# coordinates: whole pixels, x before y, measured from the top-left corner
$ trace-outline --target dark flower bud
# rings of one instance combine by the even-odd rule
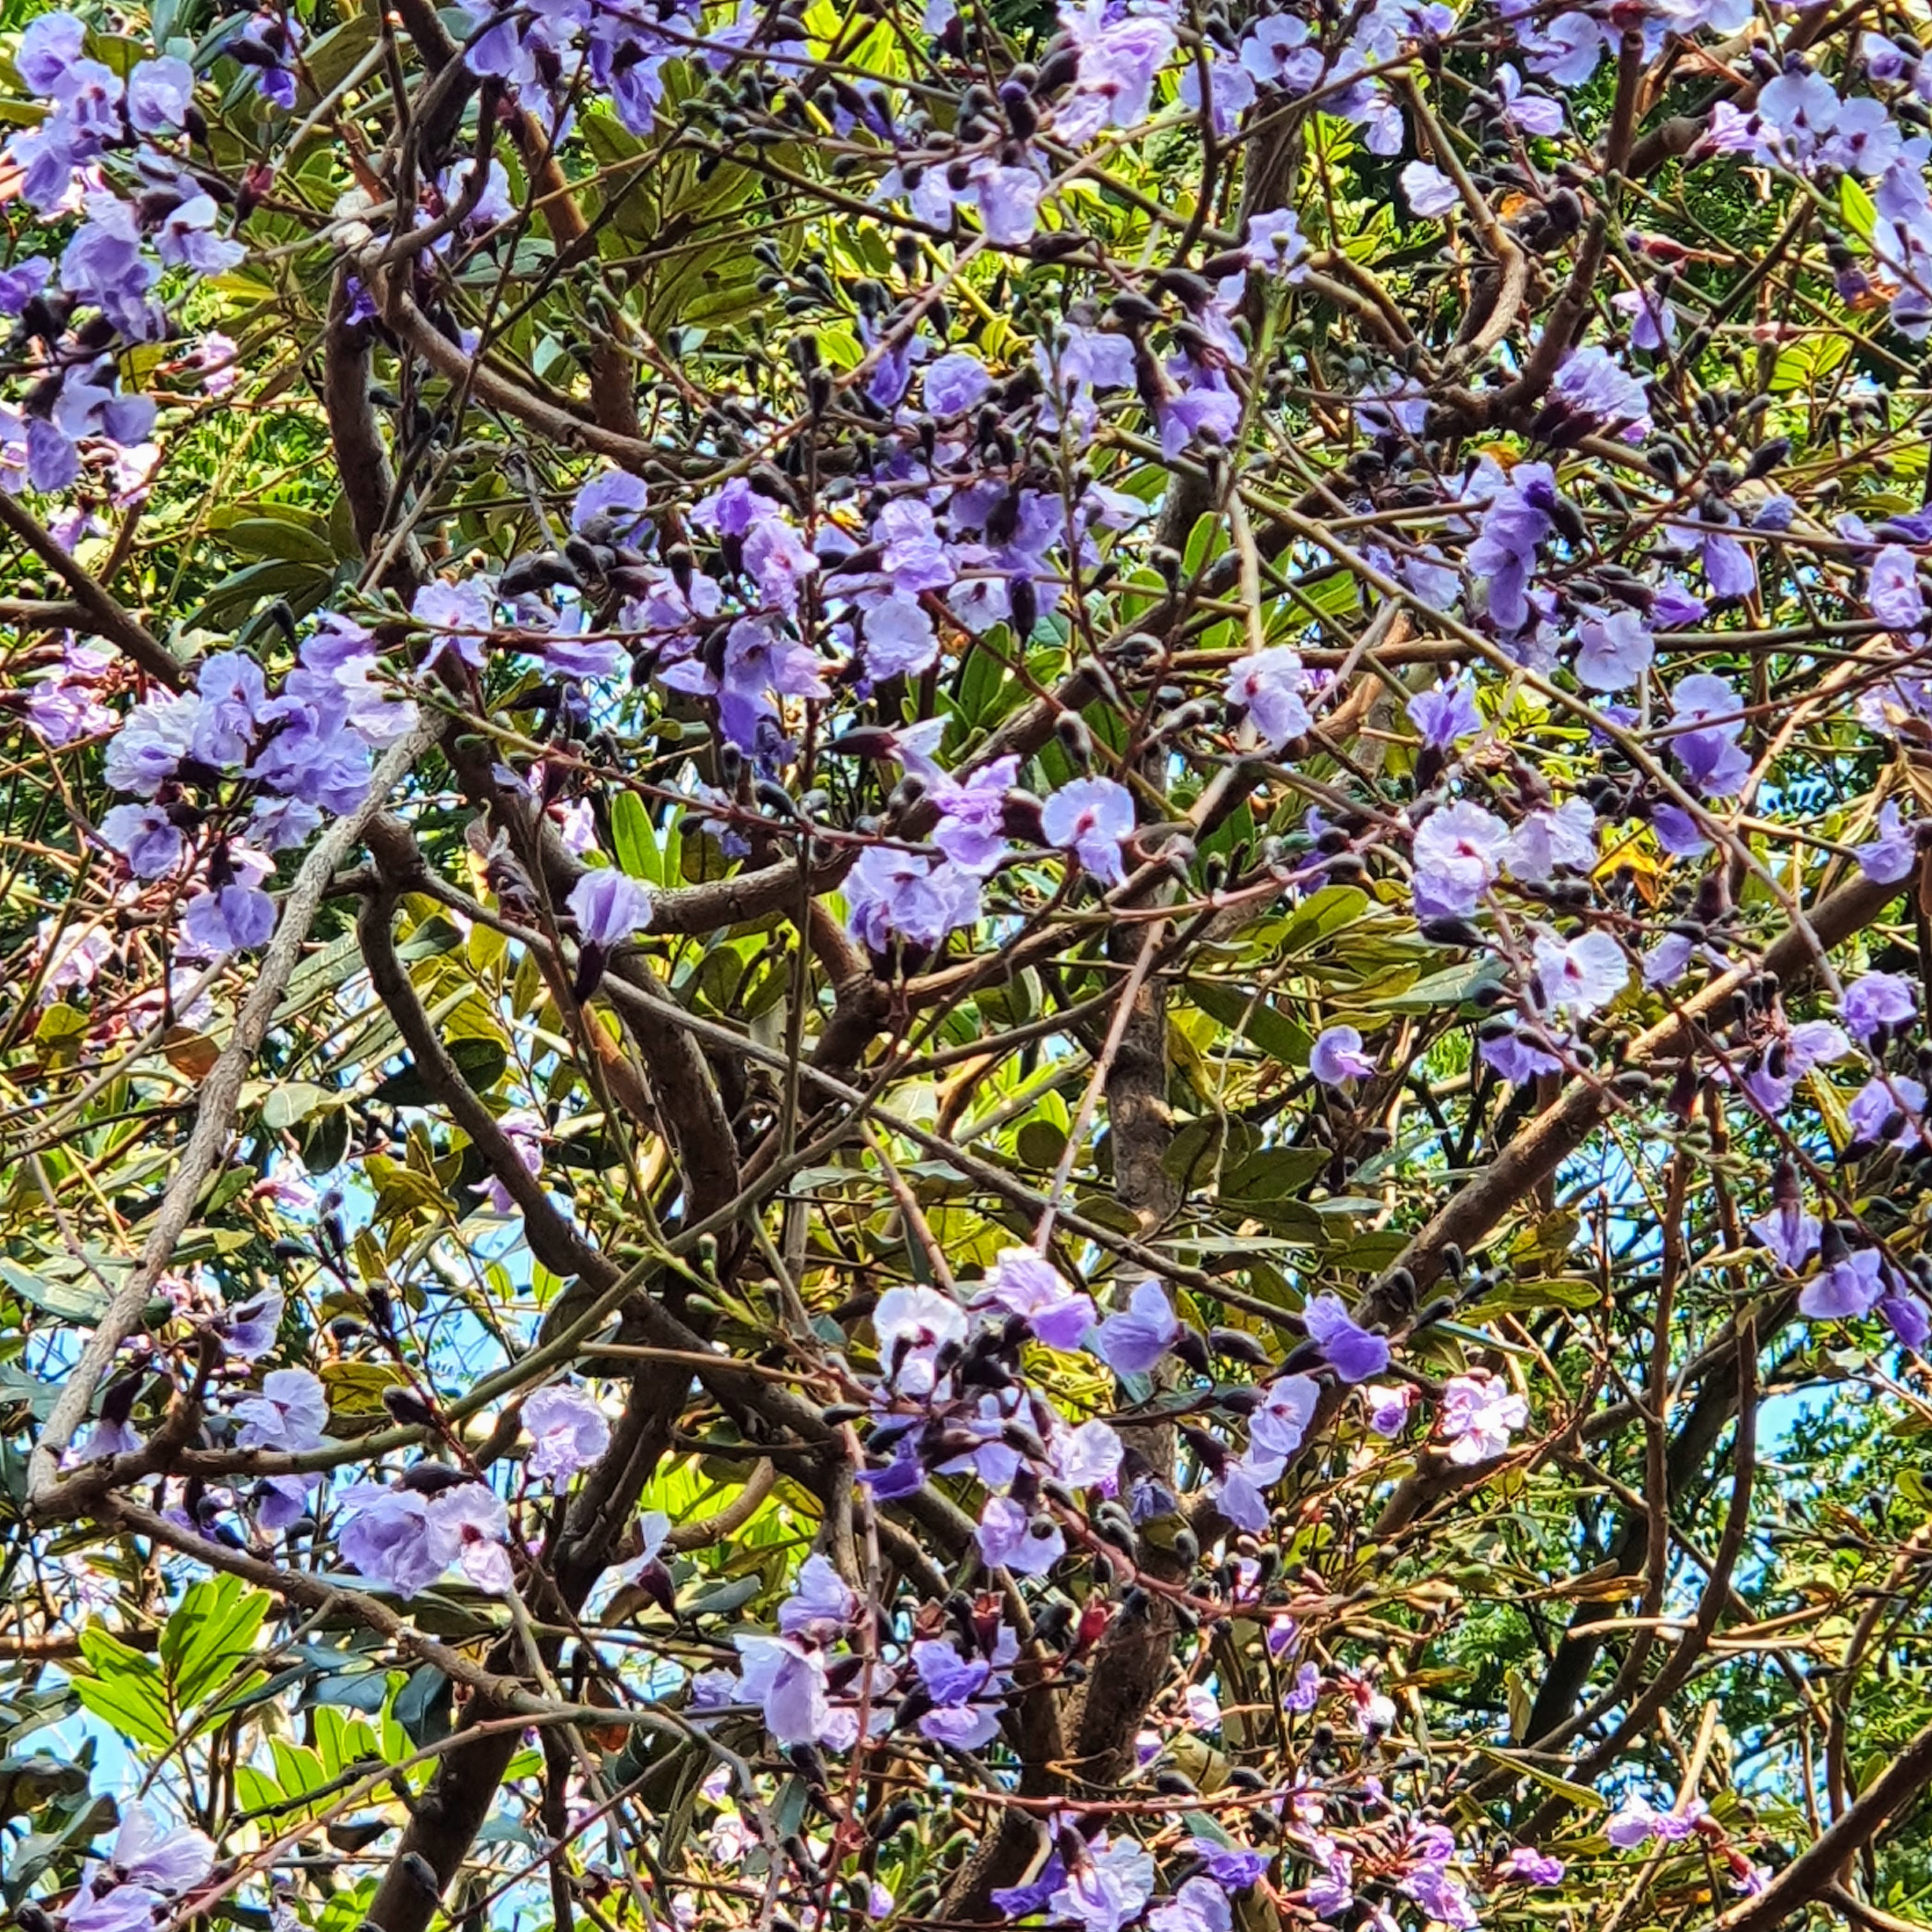
[[[1023,645],[1030,641],[1039,622],[1038,592],[1031,577],[1022,572],[1011,577],[1008,584],[1011,627],[1016,643]]]
[[[1037,845],[1045,843],[1042,801],[1034,794],[1016,789],[1008,792],[1002,801],[1001,831],[1004,836],[1018,842]]]
[[[1228,1358],[1264,1368],[1270,1365],[1270,1358],[1266,1346],[1259,1338],[1241,1330],[1217,1326],[1210,1330],[1208,1339],[1215,1352]]]
[[[1076,712],[1063,710],[1055,719],[1054,734],[1072,761],[1084,771],[1090,770],[1095,754],[1092,736],[1083,719]]]
[[[434,1409],[409,1390],[393,1385],[384,1390],[382,1398],[383,1406],[396,1422],[409,1426],[435,1426],[436,1418]]]
[[[1192,1326],[1183,1323],[1172,1345],[1172,1352],[1198,1373],[1206,1374],[1210,1372],[1211,1360],[1205,1338]]]
[[[1178,1432],[1198,1462],[1211,1474],[1219,1478],[1228,1460],[1228,1447],[1210,1433],[1193,1426],[1182,1424]]]
[[[1069,45],[1050,52],[1040,63],[1036,88],[1042,97],[1048,96],[1072,84],[1078,76],[1081,57],[1077,47]]]
[[[432,1497],[474,1480],[466,1472],[430,1460],[415,1462],[404,1472],[399,1482],[404,1490]]]

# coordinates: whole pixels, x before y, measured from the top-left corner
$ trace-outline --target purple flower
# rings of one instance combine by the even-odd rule
[[[1652,1805],[1640,1797],[1629,1798],[1608,1822],[1605,1833],[1612,1846],[1622,1850],[1631,1850],[1653,1838],[1658,1816]]]
[[[472,580],[454,585],[437,579],[418,589],[412,605],[412,614],[418,621],[439,634],[419,668],[427,672],[452,648],[467,665],[480,669],[484,662],[484,646],[494,622],[494,598],[488,587]]]
[[[1928,1094],[1922,1083],[1901,1075],[1886,1078],[1876,1078],[1868,1082],[1849,1104],[1846,1112],[1855,1144],[1875,1146],[1889,1138],[1894,1145],[1906,1146],[1918,1138],[1917,1123],[1922,1117]],[[1888,1136],[1886,1130],[1897,1116],[1898,1124]]]
[[[1795,1274],[1819,1248],[1821,1231],[1820,1220],[1804,1210],[1796,1190],[1795,1180],[1790,1196],[1775,1203],[1772,1213],[1750,1223],[1751,1231],[1786,1271]]]
[[[1682,679],[1672,693],[1673,722],[1690,728],[1674,730],[1670,744],[1687,776],[1706,797],[1719,797],[1733,795],[1750,774],[1750,760],[1736,741],[1743,728],[1736,692],[1725,680],[1712,674],[1697,673]]]
[[[1888,799],[1880,808],[1874,838],[1856,849],[1863,874],[1874,883],[1888,885],[1902,882],[1910,874],[1917,854],[1915,832],[1903,822],[1897,802]]]
[[[226,1310],[216,1321],[216,1331],[223,1336],[229,1354],[253,1362],[274,1347],[285,1308],[285,1297],[271,1290]]]
[[[1254,79],[1300,93],[1311,88],[1321,75],[1324,63],[1320,46],[1311,44],[1306,23],[1288,14],[1268,15],[1256,21],[1241,43],[1240,59]]]
[[[1338,1846],[1329,1850],[1321,1870],[1312,1876],[1304,1894],[1309,1910],[1325,1920],[1338,1918],[1348,1911],[1354,1902],[1352,1882],[1354,1860],[1352,1853]]]
[[[106,748],[104,773],[106,783],[115,790],[151,798],[173,776],[181,761],[190,755],[200,711],[199,699],[184,695],[151,698],[135,706]]]
[[[615,868],[604,867],[587,870],[574,884],[568,900],[583,944],[608,950],[625,942],[638,932],[648,928],[652,911],[652,896],[647,886]]]
[[[1545,95],[1527,93],[1518,70],[1506,64],[1497,73],[1496,81],[1502,118],[1509,125],[1530,136],[1549,138],[1560,132],[1563,125],[1563,111],[1560,104]]]
[[[1702,537],[1700,557],[1713,596],[1720,599],[1743,598],[1756,590],[1758,584],[1756,567],[1750,549],[1733,538],[1715,531]]]
[[[574,501],[571,520],[572,529],[580,534],[590,533],[598,542],[626,542],[634,540],[644,526],[649,492],[644,480],[622,470],[607,470],[586,482]]]
[[[1299,655],[1288,646],[1273,646],[1250,654],[1229,668],[1223,691],[1229,709],[1245,713],[1263,742],[1275,750],[1310,729],[1312,721],[1304,698],[1306,680]]]
[[[1552,397],[1578,416],[1593,421],[1606,430],[1623,432],[1627,437],[1645,432],[1651,422],[1643,385],[1601,346],[1590,346],[1576,350],[1564,362],[1551,385]]]
[[[1652,808],[1650,820],[1660,848],[1670,856],[1695,858],[1711,850],[1710,842],[1704,837],[1690,814],[1678,806],[1662,802]]]
[[[1083,867],[1105,884],[1118,884],[1126,876],[1120,846],[1135,830],[1135,811],[1131,793],[1118,782],[1102,777],[1073,780],[1048,797],[1042,810],[1042,821],[1046,840],[1051,845],[1072,848]]]
[[[1440,1419],[1443,1436],[1450,1442],[1450,1461],[1468,1467],[1506,1454],[1512,1433],[1527,1423],[1528,1402],[1490,1372],[1479,1370],[1451,1377],[1445,1385]]]
[[[1184,1848],[1202,1858],[1208,1876],[1231,1892],[1245,1891],[1259,1882],[1267,1871],[1269,1859],[1264,1853],[1196,1836],[1184,1841]]]
[[[1312,1376],[1298,1373],[1277,1377],[1264,1385],[1264,1400],[1250,1418],[1250,1438],[1254,1449],[1268,1457],[1284,1461],[1298,1450],[1317,1411],[1320,1388]]]
[[[308,1370],[293,1368],[270,1371],[265,1377],[261,1392],[236,1402],[234,1412],[241,1424],[236,1440],[240,1448],[269,1448],[290,1453],[314,1448],[322,1442],[329,1415],[327,1397],[321,1381]]]
[[[926,1639],[912,1646],[912,1658],[921,1684],[936,1708],[921,1716],[918,1725],[922,1736],[956,1749],[974,1750],[991,1742],[998,1732],[998,1711],[990,1705],[974,1705],[970,1701],[987,1685],[992,1669],[986,1660],[964,1658],[950,1641]]]
[[[1108,1495],[1114,1493],[1125,1449],[1117,1432],[1107,1423],[1094,1418],[1070,1431],[1055,1432],[1051,1444],[1055,1475],[1070,1488],[1096,1488]]]
[[[1417,1900],[1430,1917],[1451,1928],[1451,1932],[1471,1932],[1480,1922],[1469,1904],[1466,1886],[1436,1863],[1426,1862],[1414,1868],[1401,1882],[1400,1888]]]
[[[1840,1004],[1841,1015],[1848,1029],[1862,1043],[1869,1043],[1880,1029],[1898,1027],[1910,1021],[1916,1011],[1916,994],[1910,982],[1900,976],[1886,972],[1870,972],[1846,988]]]
[[[815,1744],[824,1739],[835,1722],[829,1696],[824,1660],[818,1652],[790,1638],[740,1635],[734,1640],[740,1654],[740,1692],[745,1700],[760,1706],[766,1729],[776,1741],[784,1744]]]
[[[850,931],[877,956],[889,956],[895,937],[920,946],[937,948],[953,930],[976,924],[981,909],[980,878],[963,866],[875,845],[863,850],[845,883]]]
[[[948,1294],[936,1288],[917,1285],[892,1288],[882,1295],[874,1312],[873,1322],[880,1360],[888,1380],[902,1394],[916,1397],[932,1395],[939,1377],[938,1358],[944,1351],[956,1351],[966,1341],[970,1325],[966,1311]]]
[[[898,592],[868,608],[864,617],[864,661],[867,674],[874,680],[918,674],[932,665],[938,658],[938,640],[932,619],[914,596]]]
[[[181,833],[165,813],[153,806],[125,804],[112,808],[103,816],[99,829],[103,842],[125,859],[134,877],[148,880],[163,876],[178,865],[187,847]]]
[[[1498,878],[1509,829],[1500,818],[1469,800],[1460,800],[1430,814],[1414,833],[1412,890],[1416,914],[1419,920],[1468,916],[1476,910],[1482,894]]]
[[[880,1502],[897,1500],[917,1493],[925,1484],[926,1472],[914,1438],[910,1434],[902,1437],[894,1446],[892,1456],[883,1467],[860,1471],[857,1480],[870,1490],[876,1500]]]
[[[1154,1932],[1229,1932],[1232,1922],[1232,1910],[1226,1888],[1210,1878],[1196,1876],[1184,1881],[1173,1898],[1150,1910],[1146,1921]]]
[[[1561,867],[1584,872],[1594,866],[1597,856],[1594,812],[1586,799],[1571,798],[1557,808],[1540,808],[1528,814],[1510,836],[1503,855],[1504,868],[1520,882],[1540,884],[1550,883]]]
[[[1245,250],[1248,266],[1292,284],[1306,280],[1308,247],[1294,212],[1288,208],[1256,214],[1250,221]],[[1304,28],[1300,22],[1277,16],[1276,20],[1260,22],[1257,30],[1274,25]],[[1225,280],[1221,289],[1224,299],[1229,292]],[[1243,64],[1246,64],[1246,52],[1244,46]]]
[[[1322,1687],[1320,1669],[1312,1662],[1305,1662],[1299,1666],[1294,1682],[1282,1700],[1285,1709],[1298,1714],[1305,1714],[1315,1710],[1319,1701]]]
[[[1514,1847],[1497,1865],[1497,1879],[1541,1886],[1552,1886],[1562,1883],[1566,1868],[1562,1860],[1528,1845]]]
[[[1100,1323],[1090,1345],[1101,1360],[1120,1376],[1150,1373],[1178,1338],[1181,1326],[1160,1282],[1150,1278],[1142,1280],[1133,1291],[1127,1310],[1109,1316]]]
[[[187,268],[201,276],[220,275],[244,259],[248,250],[243,244],[219,237],[214,231],[220,211],[212,196],[202,194],[184,200],[167,214],[153,238],[157,252],[164,266]]]
[[[177,1895],[191,1891],[207,1880],[214,1864],[214,1848],[206,1836],[192,1827],[164,1824],[142,1805],[135,1804],[124,1814],[108,1862],[120,1882]]]
[[[154,318],[148,312],[147,297],[160,272],[144,253],[144,238],[132,207],[110,194],[89,195],[84,203],[86,220],[64,248],[61,258],[61,285],[66,292],[97,306],[123,333],[143,340],[158,332]]]
[[[1447,752],[1460,738],[1481,730],[1483,720],[1475,703],[1473,687],[1466,678],[1457,678],[1415,694],[1406,706],[1406,716],[1421,734],[1424,745],[1432,749]]]
[[[502,1540],[508,1534],[508,1512],[501,1498],[482,1483],[466,1483],[432,1499],[430,1514],[438,1539],[452,1546],[452,1558],[473,1586],[487,1592],[501,1593],[512,1588],[513,1574]]]
[[[344,1558],[363,1577],[389,1586],[405,1598],[411,1596],[440,1576],[448,1565],[448,1552],[434,1536],[430,1520],[428,1499],[417,1492],[366,1482],[351,1486],[340,1498],[346,1516],[338,1532],[338,1544]]]
[[[509,1588],[513,1580],[507,1552],[500,1541],[508,1529],[507,1512],[502,1501],[483,1484],[464,1482],[428,1500],[415,1491],[366,1483],[351,1486],[340,1498],[346,1516],[338,1537],[344,1558],[364,1577],[386,1584],[406,1598],[437,1580],[454,1563],[459,1563],[470,1581],[481,1589],[498,1593]]]
[[[1918,580],[1916,562],[1911,551],[1901,544],[1889,544],[1880,550],[1870,568],[1867,598],[1874,616],[1892,631],[1908,632],[1923,622],[1927,607]]]
[[[72,89],[72,70],[83,58],[86,28],[79,18],[64,11],[44,14],[30,22],[22,32],[15,58],[15,66],[29,93],[56,101],[65,98]]]
[[[935,416],[947,418],[976,408],[991,392],[992,380],[978,356],[962,349],[936,357],[926,368],[923,392],[926,410]]]
[[[1308,1336],[1318,1345],[1323,1358],[1345,1384],[1357,1384],[1382,1372],[1389,1365],[1390,1352],[1386,1340],[1354,1322],[1339,1294],[1324,1292],[1306,1304],[1302,1315]]]
[[[1065,1881],[1065,1866],[1058,1851],[1052,1853],[1035,1880],[1020,1886],[994,1889],[990,1895],[992,1904],[1009,1919],[1019,1919],[1042,1910]]]
[[[1875,1249],[1854,1250],[1822,1270],[1807,1284],[1798,1298],[1798,1310],[1808,1320],[1856,1319],[1869,1312],[1883,1292],[1882,1258]]]
[[[259,731],[266,700],[266,682],[261,668],[242,652],[230,651],[215,654],[205,661],[196,678],[200,698],[190,747],[192,756],[202,764],[218,767],[237,767],[246,761]]]
[[[525,1464],[528,1474],[560,1483],[593,1464],[604,1453],[610,1439],[608,1423],[598,1406],[584,1390],[566,1383],[538,1388],[524,1402],[520,1418],[534,1444]]]
[[[1010,1247],[1003,1251],[988,1271],[974,1307],[994,1306],[1025,1319],[1036,1339],[1046,1346],[1064,1352],[1078,1349],[1096,1316],[1090,1296],[1073,1290],[1049,1262],[1030,1248]]]
[[[1780,74],[1760,91],[1756,110],[1762,122],[1784,135],[1797,158],[1804,159],[1814,150],[1820,139],[1836,124],[1842,104],[1829,81],[1819,74],[1802,70]]]
[[[1316,1079],[1326,1085],[1340,1086],[1353,1079],[1372,1078],[1378,1070],[1375,1061],[1361,1052],[1362,1036],[1357,1028],[1345,1024],[1325,1028],[1314,1042],[1310,1057],[1310,1072]]]
[[[1236,1528],[1258,1535],[1266,1532],[1270,1526],[1270,1512],[1265,1492],[1282,1475],[1285,1466],[1281,1458],[1257,1455],[1252,1450],[1227,1465],[1213,1491],[1220,1511]]]
[[[1409,164],[1400,172],[1400,184],[1414,215],[1418,219],[1431,220],[1447,215],[1460,202],[1460,193],[1454,181],[1431,165],[1418,160]]]
[[[1549,934],[1538,934],[1533,946],[1538,987],[1544,1010],[1553,1017],[1579,1022],[1595,1013],[1622,993],[1628,982],[1629,961],[1618,941],[1607,932],[1592,930],[1566,943]]]
[[[1577,680],[1586,689],[1607,692],[1626,689],[1639,682],[1654,659],[1654,646],[1652,636],[1636,612],[1622,608],[1589,615],[1579,624],[1579,646],[1574,664]]]
[[[1064,1882],[1048,1903],[1054,1918],[1078,1922],[1086,1932],[1117,1932],[1138,1917],[1151,1896],[1155,1869],[1153,1857],[1132,1840],[1124,1838],[1112,1843],[1104,1834],[1091,1841],[1081,1863],[1069,1872]]]
[[[1556,1057],[1535,1045],[1520,1031],[1512,1030],[1480,1041],[1479,1048],[1482,1060],[1512,1084],[1520,1085],[1540,1076],[1558,1071],[1562,1064]]]
[[[1163,453],[1170,459],[1178,458],[1205,433],[1214,441],[1225,443],[1238,426],[1242,412],[1241,399],[1218,368],[1198,363],[1190,355],[1182,354],[1169,359],[1163,367],[1176,386],[1160,403],[1158,411]]]
[[[1038,206],[1047,184],[1036,170],[1031,166],[1004,166],[982,163],[976,170],[974,182],[975,197],[986,237],[1000,246],[1016,247],[1029,242],[1036,229]]]
[[[1061,22],[1079,55],[1078,92],[1055,112],[1054,130],[1061,139],[1078,146],[1108,126],[1130,128],[1147,118],[1154,79],[1174,51],[1176,39],[1172,26],[1157,14],[1147,14],[1108,21],[1100,0],[1086,0],[1062,7]]]
[[[860,1600],[824,1554],[814,1552],[806,1558],[792,1590],[779,1607],[778,1623],[782,1634],[824,1642],[831,1641],[851,1624],[859,1613]]]
[[[948,545],[938,533],[932,506],[915,498],[899,497],[889,502],[876,518],[873,535],[881,547],[880,566],[895,591],[909,596],[950,586],[957,574]]]
[[[1018,757],[1010,755],[993,760],[960,782],[934,767],[927,773],[926,802],[941,815],[932,841],[952,866],[981,878],[993,872],[1006,858],[1010,848],[1004,836],[1006,802],[1017,775]]]
[[[111,1885],[103,1868],[94,1867],[63,1916],[67,1932],[151,1932],[163,1901],[157,1893],[136,1885]]]
[[[1932,1334],[1932,1311],[1918,1296],[1903,1292],[1894,1292],[1880,1298],[1876,1310],[1891,1328],[1899,1342],[1908,1349],[1921,1352]]]
[[[1369,1406],[1369,1426],[1377,1435],[1390,1439],[1400,1433],[1406,1422],[1408,1412],[1416,1399],[1417,1392],[1412,1384],[1400,1383],[1390,1384],[1376,1384],[1366,1388],[1363,1393]]]
[[[172,56],[140,61],[130,70],[125,86],[124,103],[130,122],[137,132],[151,135],[170,134],[185,126],[193,102],[195,82],[194,72],[187,62]]]
[[[1017,1576],[1044,1574],[1065,1555],[1064,1533],[1050,1516],[1034,1516],[1010,1498],[995,1496],[987,1499],[975,1534],[980,1556],[989,1568],[1004,1568]]]
[[[182,916],[182,952],[189,956],[212,959],[258,947],[267,943],[275,927],[275,910],[273,899],[256,886],[236,882],[195,895],[188,901]]]

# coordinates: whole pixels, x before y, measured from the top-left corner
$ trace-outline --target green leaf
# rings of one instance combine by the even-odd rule
[[[1419,1012],[1464,1004],[1485,988],[1502,982],[1505,970],[1501,962],[1491,957],[1458,965],[1419,980],[1401,992],[1368,1002],[1372,1011],[1384,1012]]]
[[[334,545],[320,520],[299,521],[278,516],[244,518],[228,525],[223,532],[231,546],[244,554],[260,559],[313,566],[332,571],[338,560]]]
[[[1200,1010],[1252,1042],[1269,1058],[1287,1067],[1306,1068],[1312,1048],[1312,1039],[1305,1029],[1280,1013],[1264,1000],[1255,999],[1240,988],[1225,981],[1190,980],[1186,994]]]
[[[634,792],[625,789],[618,792],[610,806],[612,834],[620,866],[628,876],[655,884],[662,883],[658,853],[644,802]]]
[[[1292,956],[1306,951],[1324,939],[1359,921],[1370,908],[1368,894],[1353,886],[1336,885],[1324,887],[1305,901],[1290,918],[1278,944],[1282,952]]]
[[[1592,1811],[1605,1808],[1606,1801],[1596,1790],[1562,1778],[1516,1755],[1505,1753],[1478,1743],[1472,1748],[1514,1776],[1526,1778],[1552,1794],[1563,1797],[1570,1804]]]
[[[272,1087],[264,1102],[261,1116],[264,1126],[278,1131],[296,1126],[316,1109],[335,1100],[338,1096],[330,1090],[311,1082],[296,1080],[278,1082]]]
[[[1222,1201],[1238,1202],[1276,1201],[1297,1192],[1323,1170],[1330,1156],[1320,1148],[1282,1147],[1262,1149],[1249,1156],[1223,1174],[1221,1192]]]
[[[152,1659],[129,1647],[98,1625],[91,1625],[81,1635],[80,1646],[88,1671],[75,1672],[73,1687],[83,1706],[130,1740],[157,1750],[168,1748],[176,1740],[178,1726],[166,1699],[158,1665]]]
[[[1877,212],[1871,196],[1855,176],[1848,172],[1840,177],[1839,196],[1841,213],[1847,228],[1862,241],[1870,243],[1875,230]]]
[[[199,1581],[187,1591],[164,1629],[159,1648],[182,1708],[192,1706],[232,1674],[236,1664],[251,1652],[271,1600],[266,1592],[250,1590],[236,1577],[223,1576]]]
[[[0,1276],[12,1292],[32,1306],[64,1321],[88,1326],[97,1324],[106,1308],[106,1292],[94,1282],[62,1280],[30,1271],[10,1262],[0,1262]]]

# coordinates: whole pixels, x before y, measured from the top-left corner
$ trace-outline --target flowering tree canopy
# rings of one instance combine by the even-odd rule
[[[0,19],[5,822],[0,994],[0,1892],[25,1932],[370,1932],[1368,1928],[1911,1927],[1932,1890],[1931,1330],[1932,825],[1932,14],[1882,0],[129,0]]]

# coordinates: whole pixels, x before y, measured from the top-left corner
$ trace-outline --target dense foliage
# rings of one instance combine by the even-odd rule
[[[1911,1926],[1932,1897],[1932,15],[1882,0],[95,0],[3,22],[0,807],[0,1892],[24,1932],[472,1928],[1337,1928]]]

